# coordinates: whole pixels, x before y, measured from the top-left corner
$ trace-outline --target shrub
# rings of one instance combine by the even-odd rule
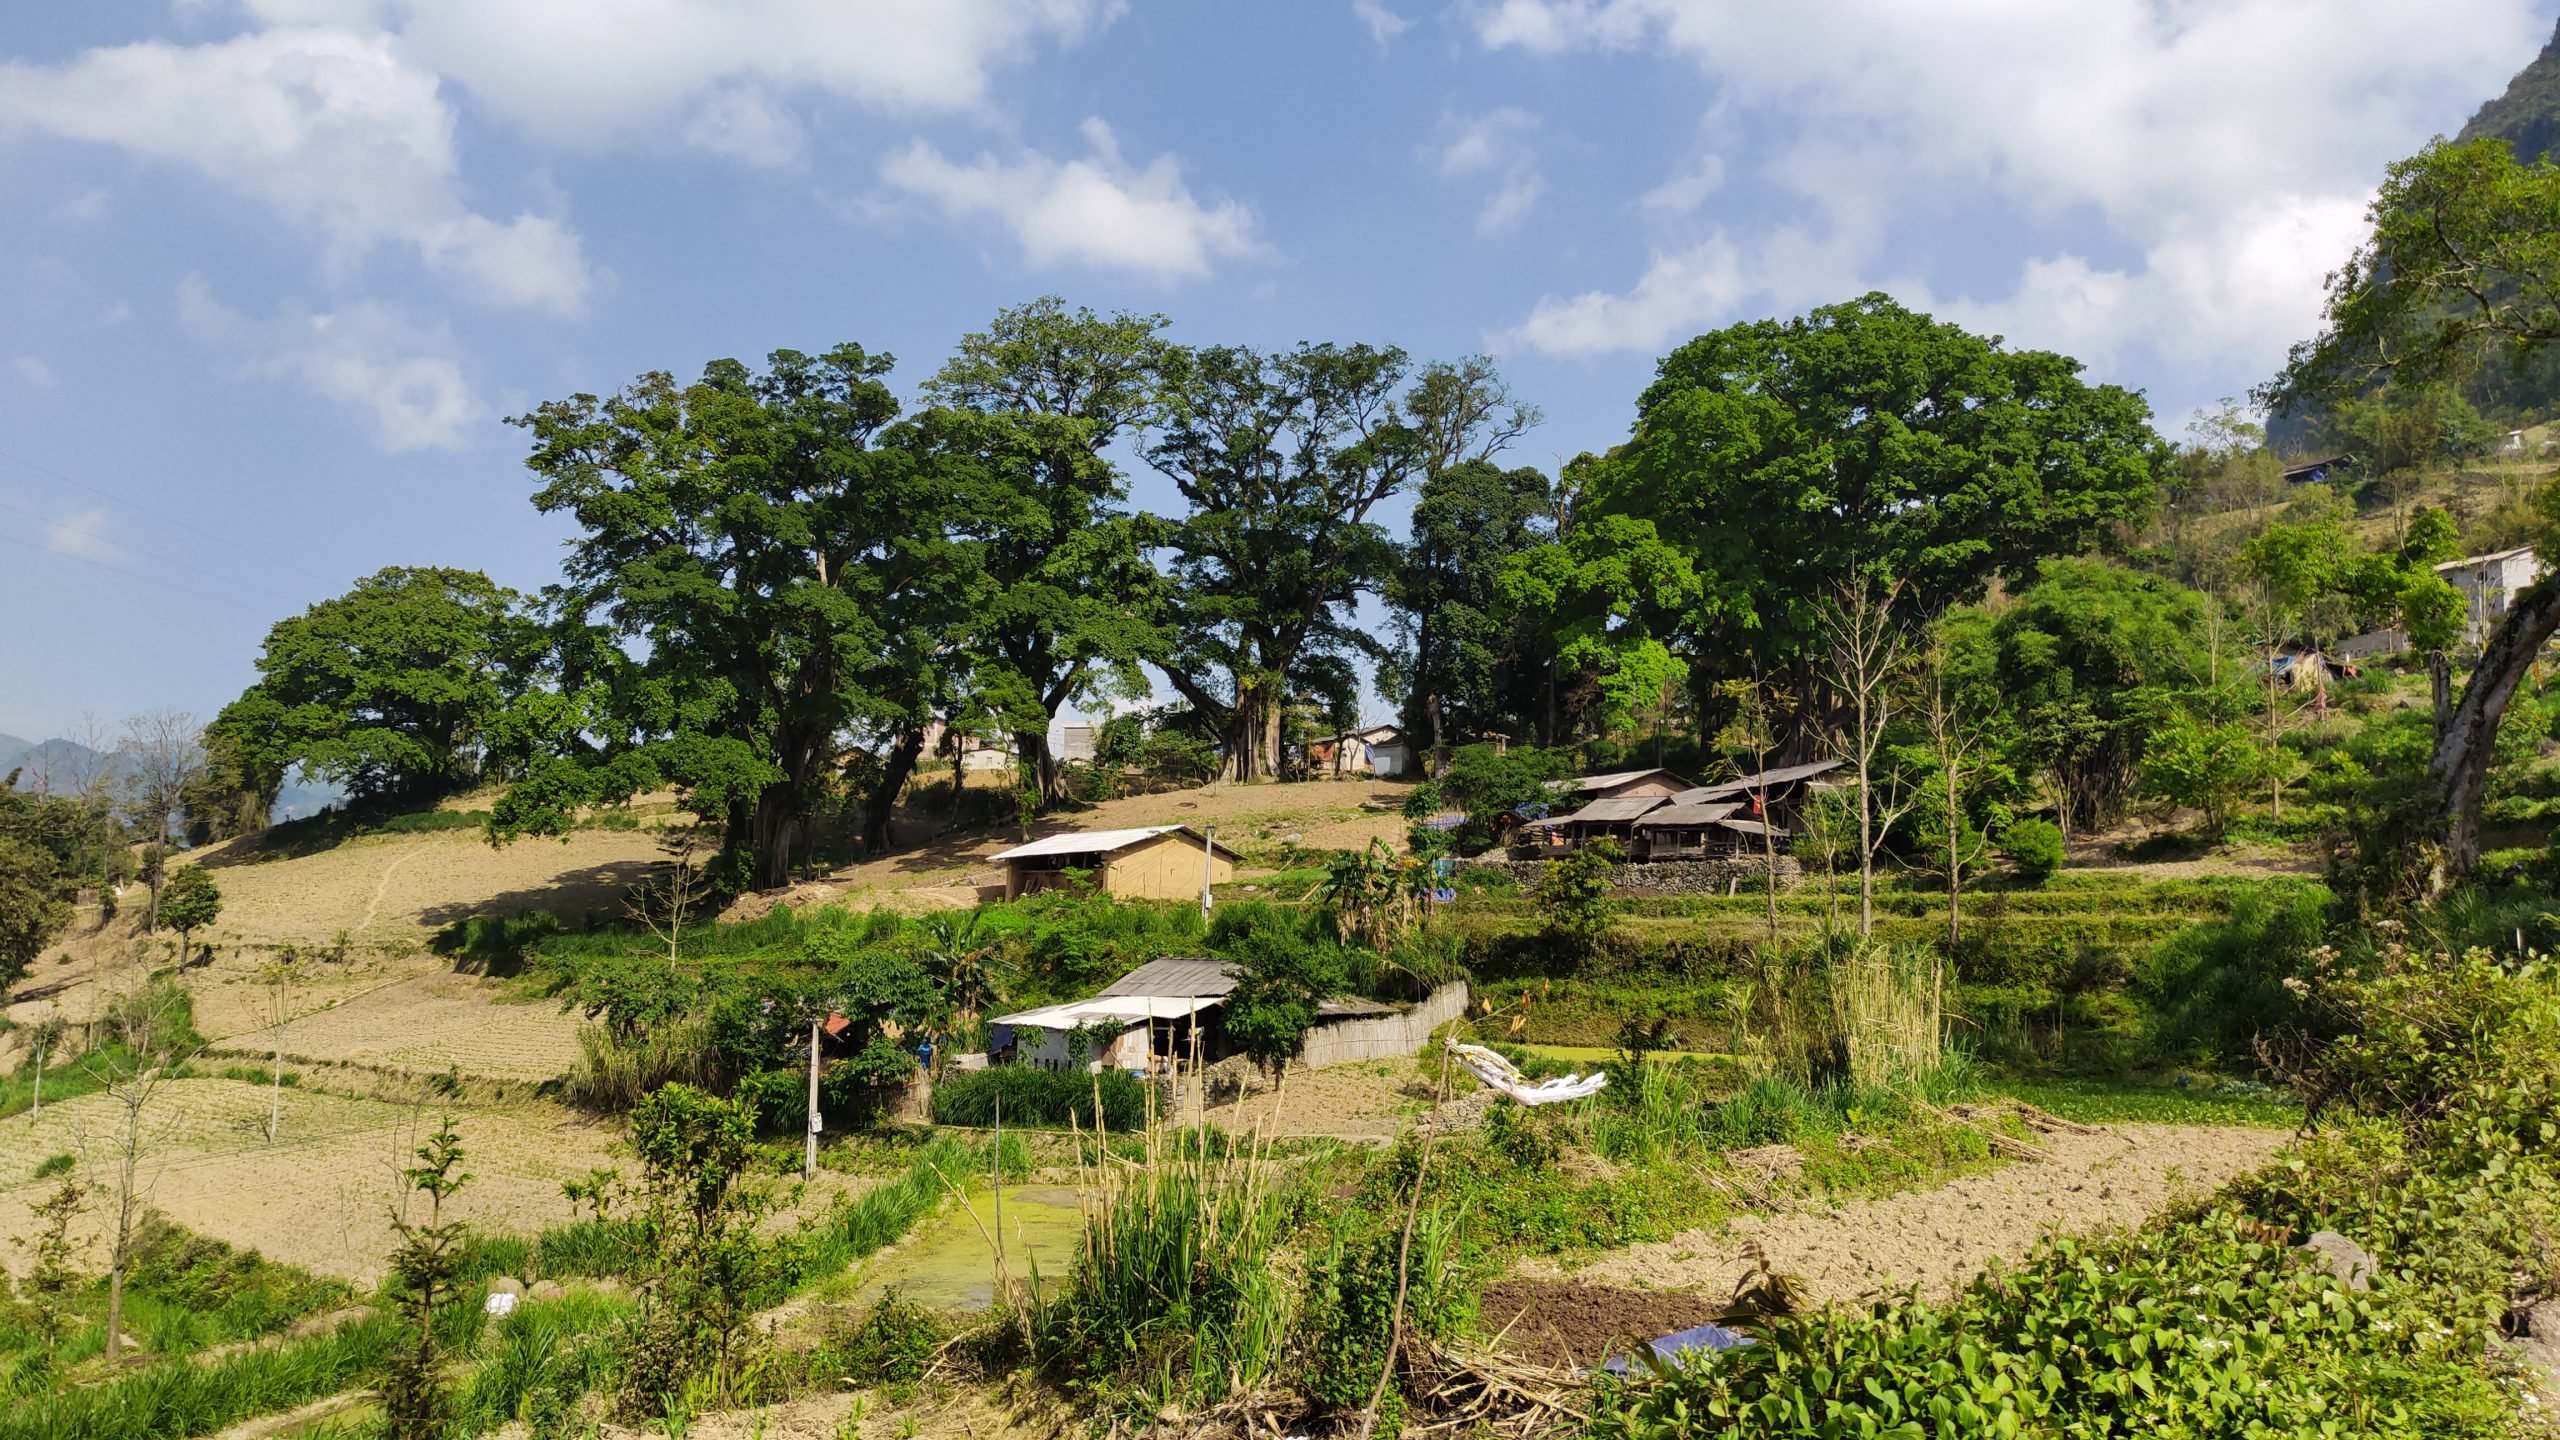
[[[1542,934],[1552,952],[1561,960],[1580,961],[1597,954],[1608,940],[1612,924],[1609,872],[1624,859],[1616,843],[1602,839],[1591,841],[1571,855],[1545,863],[1536,895],[1536,907],[1542,923]]]
[[[1148,1116],[1145,1084],[1127,1072],[1115,1070],[1087,1073],[1045,1070],[1025,1065],[1001,1065],[982,1070],[949,1074],[934,1086],[931,1115],[937,1124],[986,1128],[1001,1120],[1007,1127],[1095,1129],[1098,1096],[1101,1128],[1120,1133],[1134,1133],[1144,1128]]]
[[[1364,1409],[1389,1358],[1403,1232],[1394,1226],[1379,1226],[1355,1238],[1337,1237],[1329,1251],[1318,1259],[1310,1276],[1305,1328],[1310,1337],[1310,1355],[1304,1382],[1309,1398],[1340,1415]],[[1405,1346],[1380,1408],[1379,1433],[1393,1435],[1400,1429],[1411,1380],[1415,1338],[1441,1340],[1454,1336],[1472,1315],[1467,1291],[1458,1281],[1455,1253],[1456,1216],[1436,1207],[1416,1217],[1406,1267]]]
[[[2032,818],[2012,820],[2001,834],[2001,852],[2020,879],[2031,884],[2041,884],[2062,868],[2065,857],[2064,839],[2058,826],[2048,821]]]
[[[835,1347],[843,1378],[857,1387],[884,1386],[899,1400],[921,1379],[949,1333],[938,1315],[923,1306],[903,1298],[893,1289],[871,1306],[862,1319]]]

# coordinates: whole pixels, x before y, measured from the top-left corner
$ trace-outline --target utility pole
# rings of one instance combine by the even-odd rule
[[[1201,911],[1205,920],[1212,910],[1212,880],[1214,865],[1214,825],[1204,828],[1203,875],[1201,893]]]
[[[813,1179],[817,1163],[818,1139],[822,1126],[819,1098],[821,1017],[813,1016],[810,1027],[808,1086],[808,1120],[804,1161],[804,1180]]]

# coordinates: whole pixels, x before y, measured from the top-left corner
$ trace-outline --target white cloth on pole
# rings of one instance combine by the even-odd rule
[[[1560,1077],[1541,1082],[1530,1082],[1508,1059],[1483,1046],[1452,1043],[1451,1049],[1460,1063],[1486,1087],[1499,1092],[1521,1104],[1531,1106],[1585,1098],[1600,1092],[1607,1084],[1606,1073]]]

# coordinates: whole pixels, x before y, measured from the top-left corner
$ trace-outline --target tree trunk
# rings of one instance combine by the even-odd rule
[[[1069,800],[1060,758],[1050,745],[1047,730],[1035,732],[1017,732],[1012,736],[1024,773],[1032,779],[1038,798],[1038,812],[1046,813]]]
[[[150,871],[149,897],[145,929],[146,933],[156,933],[157,929],[162,889],[169,861],[170,832],[165,808],[158,824],[155,858]]]
[[[2429,770],[2439,790],[2448,879],[2467,873],[2477,861],[2479,815],[2496,734],[2504,711],[2544,643],[2560,625],[2560,574],[2542,580],[2520,594],[2504,620],[2491,632],[2469,680],[2443,728]]]
[[[893,846],[892,817],[897,799],[914,771],[922,751],[923,731],[921,727],[910,727],[900,732],[884,764],[882,776],[865,801],[863,842],[867,853],[884,855]]]
[[[1434,779],[1445,770],[1449,751],[1446,741],[1443,713],[1440,699],[1436,694],[1426,698],[1425,709],[1431,736],[1429,773]]]
[[[1953,957],[1960,938],[1961,861],[1961,813],[1959,809],[1959,784],[1956,761],[1953,752],[1945,753],[1946,821],[1948,860],[1947,884],[1949,908],[1947,940],[1949,957]]]
[[[1281,714],[1276,678],[1237,682],[1235,705],[1230,719],[1226,778],[1241,783],[1275,779],[1278,772],[1278,742]]]
[[[2452,705],[2449,658],[2441,649],[2428,652],[2427,663],[2430,676],[2433,722],[2433,739],[2436,744],[2441,744],[2451,723]]]
[[[804,825],[799,788],[788,779],[765,787],[759,796],[749,820],[747,843],[753,859],[755,882],[759,888],[768,889],[789,885],[791,852],[802,836]]]

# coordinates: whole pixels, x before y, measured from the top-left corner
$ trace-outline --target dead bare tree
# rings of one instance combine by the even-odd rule
[[[1967,831],[1964,815],[1964,793],[1980,760],[1983,741],[1979,715],[1955,682],[1943,637],[1934,632],[1922,663],[1923,684],[1919,687],[1920,715],[1944,813],[1943,866],[1948,906],[1947,943],[1951,956],[1959,940],[1962,889],[1965,873],[1980,861],[1987,847],[1981,835]]]
[[[185,790],[201,775],[205,764],[201,725],[187,711],[157,710],[129,718],[116,750],[124,776],[124,794],[128,824],[154,836],[155,862],[148,867],[149,904],[145,932],[156,932],[171,840],[172,820],[183,804]]]
[[[84,1153],[103,1147],[115,1168],[108,1233],[108,1310],[104,1353],[112,1365],[122,1353],[124,1286],[138,1222],[156,1173],[145,1174],[151,1155],[176,1131],[184,1116],[164,1103],[164,1091],[196,1046],[183,993],[169,985],[148,986],[118,997],[104,1022],[115,1043],[94,1048],[87,1061],[108,1103],[109,1133],[95,1138],[76,1126],[75,1139]]]
[[[1831,684],[1847,710],[1842,748],[1856,769],[1860,890],[1859,934],[1872,935],[1875,859],[1894,822],[1911,807],[1897,780],[1888,794],[1877,795],[1876,761],[1894,711],[1895,686],[1906,667],[1906,638],[1895,610],[1903,590],[1899,582],[1881,587],[1862,577],[1856,584],[1845,586],[1825,604],[1819,621],[1831,661]]]
[[[273,1144],[281,1134],[282,1044],[284,1027],[291,1018],[291,993],[297,974],[298,952],[288,947],[258,972],[264,991],[264,1006],[271,1033],[272,1052],[271,1107],[266,1129],[266,1139]]]
[[[634,887],[626,898],[626,912],[649,929],[663,947],[670,970],[679,964],[681,936],[689,917],[710,897],[715,889],[698,857],[701,842],[698,830],[690,826],[661,833],[657,846],[668,858],[667,870]]]
[[[1723,689],[1734,703],[1733,716],[1717,739],[1719,749],[1750,756],[1754,775],[1766,775],[1779,743],[1767,676],[1755,673],[1751,679],[1729,682]],[[1768,937],[1774,944],[1779,935],[1774,817],[1765,788],[1750,793],[1762,830]]]

